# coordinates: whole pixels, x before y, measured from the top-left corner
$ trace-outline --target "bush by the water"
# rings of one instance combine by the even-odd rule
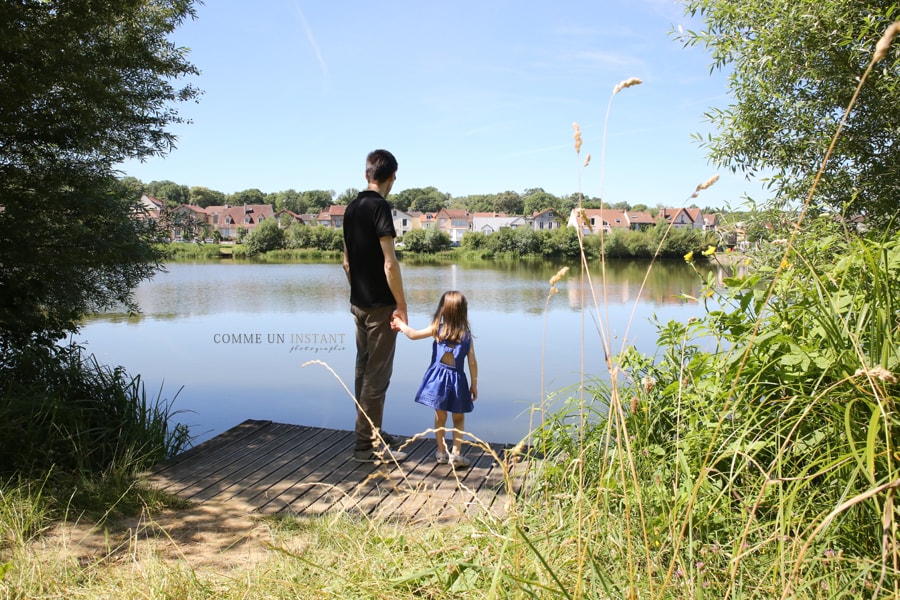
[[[7,350],[0,358],[0,460],[0,475],[39,476],[51,470],[70,473],[101,473],[113,467],[146,468],[183,450],[190,441],[187,426],[172,423],[173,412],[172,401],[148,395],[140,376],[129,376],[122,367],[111,368],[100,364],[93,355],[85,355],[81,346],[71,345],[63,347],[41,346]]]

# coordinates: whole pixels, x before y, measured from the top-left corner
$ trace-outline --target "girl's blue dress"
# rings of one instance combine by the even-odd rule
[[[472,411],[474,406],[464,366],[471,344],[471,337],[466,335],[459,344],[434,340],[431,363],[425,374],[415,397],[416,402],[430,407],[434,409],[455,413],[467,413]],[[446,364],[440,361],[446,352],[454,356],[454,365]]]

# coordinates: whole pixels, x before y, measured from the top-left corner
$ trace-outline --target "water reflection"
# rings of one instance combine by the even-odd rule
[[[136,290],[142,316],[100,315],[88,320],[78,338],[106,364],[123,366],[146,381],[149,394],[163,388],[162,397],[171,398],[183,385],[175,407],[191,411],[180,418],[204,439],[249,418],[349,429],[353,426],[352,400],[339,380],[351,388],[355,350],[346,278],[340,264],[258,264],[224,262],[199,264],[177,263]],[[425,326],[443,290],[458,289],[467,295],[480,366],[480,398],[467,425],[484,440],[515,443],[532,428],[530,411],[549,393],[580,384],[583,377],[604,377],[603,345],[597,331],[607,334],[614,353],[628,343],[654,355],[656,334],[648,318],[686,320],[700,309],[682,296],[697,296],[702,278],[686,263],[657,263],[642,287],[648,264],[628,261],[607,263],[604,278],[599,268],[590,274],[600,311],[595,310],[590,284],[576,264],[557,286],[561,293],[549,299],[549,282],[561,264],[520,262],[500,265],[402,265],[411,325]],[[428,428],[431,416],[411,402],[430,357],[430,343],[400,338],[385,416],[385,427],[408,435]]]

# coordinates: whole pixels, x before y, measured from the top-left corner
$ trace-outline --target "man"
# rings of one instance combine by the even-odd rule
[[[407,323],[407,307],[399,264],[394,248],[395,230],[391,208],[386,199],[396,179],[397,161],[389,151],[380,149],[369,153],[366,162],[366,179],[369,185],[347,207],[344,217],[344,268],[350,284],[351,311],[355,318],[357,353],[355,371],[355,391],[357,404],[356,439],[353,459],[362,462],[399,462],[406,458],[406,453],[391,449],[403,441],[381,431],[385,398],[392,374],[397,332],[391,323],[394,316]]]

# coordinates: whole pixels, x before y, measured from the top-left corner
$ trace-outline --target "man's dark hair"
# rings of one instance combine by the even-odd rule
[[[381,183],[386,181],[398,170],[398,164],[396,159],[391,152],[383,149],[377,149],[368,154],[366,164],[366,180]]]

